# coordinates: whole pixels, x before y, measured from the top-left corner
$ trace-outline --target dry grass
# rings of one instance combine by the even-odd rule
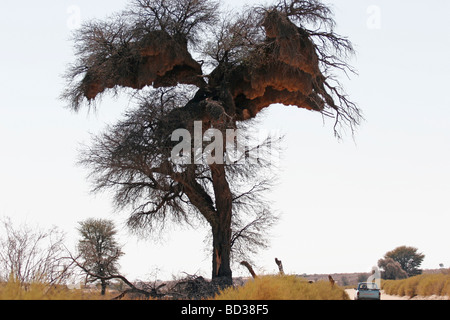
[[[18,281],[12,278],[7,283],[0,283],[0,300],[103,300],[113,298],[109,295],[101,296],[99,292],[91,292],[83,290],[71,290],[64,286],[49,286],[48,284],[38,283],[33,283],[26,286],[23,285]]]
[[[273,276],[263,276],[247,282],[244,286],[233,288],[229,288],[222,291],[215,298],[215,300],[348,300],[349,298],[344,289],[338,286],[331,287],[329,281],[321,281],[314,283],[309,283],[304,279],[289,275],[283,276],[275,275]]]
[[[382,282],[382,287],[385,292],[390,295],[409,296],[409,297],[422,296],[446,296],[450,297],[450,275],[442,273],[440,274],[424,274],[409,278],[400,280],[387,280]]]

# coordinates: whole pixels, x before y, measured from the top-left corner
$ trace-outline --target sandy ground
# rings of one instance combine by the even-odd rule
[[[381,298],[381,300],[450,300],[450,297],[444,296],[435,296],[437,295],[429,296],[417,296],[412,298],[401,296],[388,295],[383,292],[385,291],[382,291]],[[356,291],[353,289],[347,289],[346,291],[349,296],[351,300],[354,300],[354,296]]]

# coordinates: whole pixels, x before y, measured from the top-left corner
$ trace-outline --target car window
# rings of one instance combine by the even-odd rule
[[[359,289],[367,290],[368,289],[378,289],[378,287],[376,283],[363,283],[359,285]]]

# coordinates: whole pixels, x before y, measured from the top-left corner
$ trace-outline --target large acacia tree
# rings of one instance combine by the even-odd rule
[[[63,96],[70,104],[70,108],[77,111],[84,105],[91,106],[105,93],[132,92],[137,99],[137,107],[126,113],[124,119],[94,139],[93,145],[84,151],[81,162],[91,169],[95,190],[114,189],[117,207],[131,209],[129,224],[134,229],[158,230],[166,221],[189,222],[194,216],[203,219],[210,226],[212,237],[212,277],[229,285],[232,279],[231,260],[232,248],[240,248],[250,239],[252,244],[262,244],[261,227],[273,221],[260,193],[267,188],[266,179],[260,175],[267,164],[265,157],[258,154],[257,161],[216,161],[230,156],[230,150],[215,148],[206,160],[193,147],[189,155],[184,148],[179,154],[192,162],[174,162],[173,151],[178,142],[172,134],[181,128],[189,132],[192,146],[199,146],[197,131],[203,136],[211,127],[222,134],[213,136],[216,142],[229,143],[228,130],[237,129],[245,134],[259,112],[273,104],[293,105],[320,113],[335,120],[335,133],[339,135],[342,127],[354,128],[360,121],[360,110],[344,95],[334,71],[352,72],[345,60],[354,52],[351,43],[334,32],[335,23],[330,8],[315,0],[279,0],[268,6],[254,6],[235,13],[223,12],[217,0],[132,0],[126,10],[104,21],[93,20],[83,25],[74,35],[77,60],[67,71],[68,84]],[[244,213],[254,213],[254,219],[248,224],[242,218]],[[238,157],[246,159],[252,147],[247,147]],[[205,141],[200,141],[200,150],[204,150]],[[256,146],[259,152],[267,144]]]

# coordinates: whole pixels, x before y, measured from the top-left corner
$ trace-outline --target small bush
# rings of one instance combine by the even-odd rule
[[[417,288],[417,295],[427,296],[434,295],[441,295],[443,286],[444,286],[445,282],[441,280],[443,279],[442,275],[437,274],[433,274],[425,277],[418,283]]]
[[[405,291],[404,295],[411,297],[418,295],[417,291],[420,282],[421,284],[423,276],[415,276],[408,278],[405,282]]]
[[[449,296],[450,298],[450,277],[448,278],[447,278],[443,285],[441,292],[441,295],[444,296]]]
[[[295,276],[285,275],[286,276],[277,275],[275,276],[263,276],[247,282],[244,286],[235,288],[228,288],[220,292],[215,298],[217,300],[349,300],[348,296],[343,289],[335,285],[333,288],[328,281],[321,281],[314,283],[309,283],[305,280]]]
[[[400,286],[402,283],[401,281],[395,280],[384,280],[386,281],[382,281],[382,288],[385,292],[386,293],[390,295],[399,295],[400,287]]]

